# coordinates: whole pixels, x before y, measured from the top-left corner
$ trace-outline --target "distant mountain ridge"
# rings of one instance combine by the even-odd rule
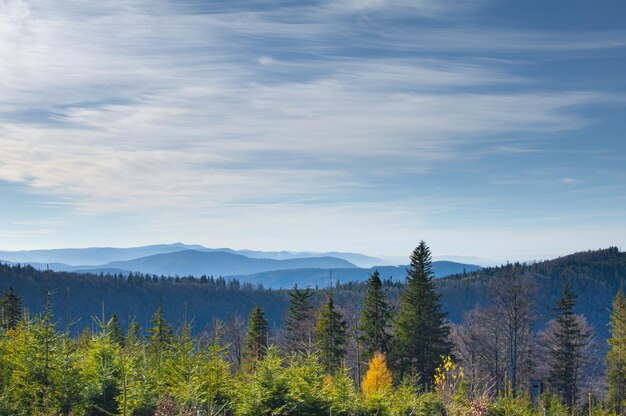
[[[208,251],[182,250],[168,253],[157,254],[124,261],[115,261],[100,265],[88,265],[74,266],[61,263],[39,263],[29,262],[25,263],[41,270],[50,269],[56,271],[77,272],[99,274],[123,274],[136,273],[171,276],[192,276],[199,277],[203,275],[221,276],[258,273],[275,270],[296,269],[304,268],[329,269],[357,268],[355,265],[345,260],[332,257],[314,257],[279,260],[260,258],[251,258],[238,254],[219,251]],[[17,262],[6,262],[11,265]]]
[[[100,265],[70,265],[62,263],[23,262],[39,270],[49,269],[54,271],[99,274],[118,274],[126,276],[131,273],[135,273],[170,276],[223,276],[230,279],[235,278],[243,283],[260,284],[268,288],[290,288],[297,284],[301,286],[322,287],[328,285],[330,273],[334,275],[335,282],[360,282],[365,280],[377,269],[383,278],[401,281],[405,278],[407,266],[380,266],[361,268],[345,260],[333,257],[317,257],[287,258],[281,260],[249,257],[232,252],[208,250],[180,250],[172,252],[163,253],[122,261],[115,261]],[[434,275],[438,278],[454,274],[479,270],[481,266],[445,261],[434,261],[433,266]],[[18,264],[11,260],[8,264]]]
[[[15,263],[26,263],[30,264],[37,263],[52,263],[63,264],[67,266],[97,265],[103,265],[113,261],[119,261],[130,260],[156,254],[167,253],[191,249],[205,249],[201,246],[186,245],[181,243],[175,243],[173,244],[164,244],[125,248],[103,247],[79,248],[51,249],[12,251],[0,251],[0,259]]]
[[[261,284],[265,287],[274,289],[285,288],[291,288],[296,284],[301,287],[325,287],[330,283],[331,273],[333,281],[341,283],[366,281],[376,269],[383,280],[389,279],[399,282],[403,282],[406,276],[406,271],[410,266],[404,266],[378,266],[367,268],[313,269],[283,270],[268,271],[249,275],[229,276],[235,278],[243,283]],[[435,279],[452,275],[475,272],[480,270],[482,266],[446,261],[434,261],[432,265]]]
[[[338,268],[356,268],[355,265],[345,260],[332,257],[315,257],[280,260],[261,258],[252,258],[237,254],[219,251],[205,251],[186,250],[178,252],[159,254],[126,261],[119,261],[108,263],[105,267],[161,275],[172,276],[176,275],[185,276],[192,276],[211,275],[218,276],[259,273],[266,271],[305,268],[319,268],[323,269]]]
[[[103,247],[54,249],[11,251],[0,251],[0,260],[13,263],[44,264],[54,263],[58,266],[63,264],[64,270],[82,270],[87,265],[103,266],[111,262],[132,260],[153,255],[189,250],[212,252],[224,252],[242,255],[250,258],[282,260],[316,257],[333,257],[345,260],[359,267],[371,267],[377,265],[386,265],[390,263],[382,259],[357,253],[343,252],[310,252],[276,251],[236,250],[228,248],[209,248],[199,245],[190,245],[178,242],[179,243],[153,245],[125,248]],[[74,268],[70,266],[79,266],[79,268]]]
[[[269,288],[281,288],[292,287],[296,284],[303,286],[322,287],[328,284],[329,269],[334,273],[337,280],[343,282],[357,282],[366,280],[376,267],[384,279],[403,280],[408,266],[390,266],[385,260],[357,253],[329,252],[318,253],[312,252],[238,250],[227,248],[207,248],[200,245],[189,245],[180,243],[125,248],[103,247],[16,251],[0,251],[0,260],[10,264],[28,264],[40,270],[48,269],[60,272],[73,272],[97,274],[125,274],[136,273],[172,276],[192,276],[199,277],[203,275],[223,276],[254,284],[261,284]],[[436,277],[478,270],[480,266],[447,261],[437,261],[433,263]]]

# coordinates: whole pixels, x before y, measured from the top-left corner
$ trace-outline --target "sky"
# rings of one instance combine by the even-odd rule
[[[626,245],[626,7],[624,0],[526,0],[336,0],[332,1],[72,0],[0,0],[0,250],[101,246],[123,247],[179,241],[234,249],[337,251],[404,257],[423,239],[437,256],[471,256],[491,261],[540,260],[583,250]]]

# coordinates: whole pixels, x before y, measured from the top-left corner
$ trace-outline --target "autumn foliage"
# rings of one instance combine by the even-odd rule
[[[386,360],[383,354],[377,351],[369,363],[369,368],[362,382],[361,386],[363,393],[366,398],[381,395],[389,391],[392,387],[392,376],[387,367]]]

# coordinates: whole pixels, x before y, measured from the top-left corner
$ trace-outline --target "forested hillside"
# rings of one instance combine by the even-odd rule
[[[442,299],[452,321],[457,322],[461,319],[463,312],[472,307],[472,303],[485,304],[489,295],[488,285],[495,276],[516,274],[527,276],[534,286],[533,299],[536,305],[536,323],[540,326],[555,314],[552,309],[564,280],[569,280],[573,291],[581,297],[575,308],[576,312],[585,315],[600,337],[605,339],[608,335],[609,312],[607,307],[620,287],[624,287],[626,279],[626,253],[620,251],[615,247],[611,248],[577,253],[543,262],[509,264],[497,267],[485,268],[475,272],[450,276],[437,282],[442,295]]]
[[[529,265],[515,264],[435,280],[429,249],[423,241],[412,253],[405,284],[382,278],[375,270],[366,283],[337,284],[330,290],[293,289],[288,291],[267,290],[219,278],[173,278],[133,275],[129,277],[36,271],[33,267],[0,265],[0,278],[5,291],[0,300],[0,414],[31,415],[240,415],[347,415],[540,415],[544,413],[561,416],[585,409],[591,416],[623,415],[626,382],[623,350],[626,346],[626,302],[622,290],[624,255],[612,248]],[[542,391],[532,379],[546,384],[546,393]]]
[[[91,322],[91,316],[101,316],[103,304],[106,314],[116,313],[123,324],[133,319],[145,326],[160,300],[170,320],[176,324],[182,323],[185,313],[193,322],[195,331],[200,331],[216,319],[227,320],[235,314],[246,316],[255,304],[262,305],[272,329],[280,327],[288,304],[288,296],[286,290],[267,290],[235,280],[207,277],[198,279],[182,277],[170,278],[140,275],[134,275],[129,278],[115,275],[98,275],[34,270],[30,267],[0,265],[0,290],[5,292],[11,285],[23,299],[25,306],[33,313],[40,312],[44,307],[46,290],[50,290],[55,317],[64,326],[69,298],[69,314],[72,321],[78,321],[73,328],[75,332]],[[608,312],[607,307],[626,278],[626,253],[620,253],[617,248],[578,253],[553,260],[527,264],[509,264],[436,280],[437,289],[442,296],[442,304],[451,322],[462,322],[463,313],[478,305],[485,305],[489,297],[489,283],[494,276],[513,273],[529,276],[536,287],[534,298],[536,304],[536,325],[540,327],[554,314],[551,310],[564,279],[568,278],[574,292],[580,294],[582,300],[576,306],[576,312],[584,314],[595,329],[599,337],[606,338],[608,334]],[[335,291],[338,304],[347,309],[358,309],[365,287],[364,283],[342,283]],[[392,303],[397,300],[400,283],[387,281],[386,286]],[[315,294],[322,301],[323,290]],[[382,267],[381,276],[384,281],[387,277]]]

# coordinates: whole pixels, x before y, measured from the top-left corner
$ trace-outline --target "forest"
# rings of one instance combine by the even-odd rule
[[[0,414],[15,415],[568,415],[573,414],[626,415],[626,302],[622,290],[625,256],[615,248],[577,254],[542,263],[511,264],[441,279],[433,279],[430,249],[423,241],[412,253],[405,284],[395,283],[374,272],[365,284],[332,284],[326,289],[302,288],[274,291],[209,276],[198,279],[146,275],[99,276],[38,271],[30,267],[0,265],[2,289],[0,343]]]

